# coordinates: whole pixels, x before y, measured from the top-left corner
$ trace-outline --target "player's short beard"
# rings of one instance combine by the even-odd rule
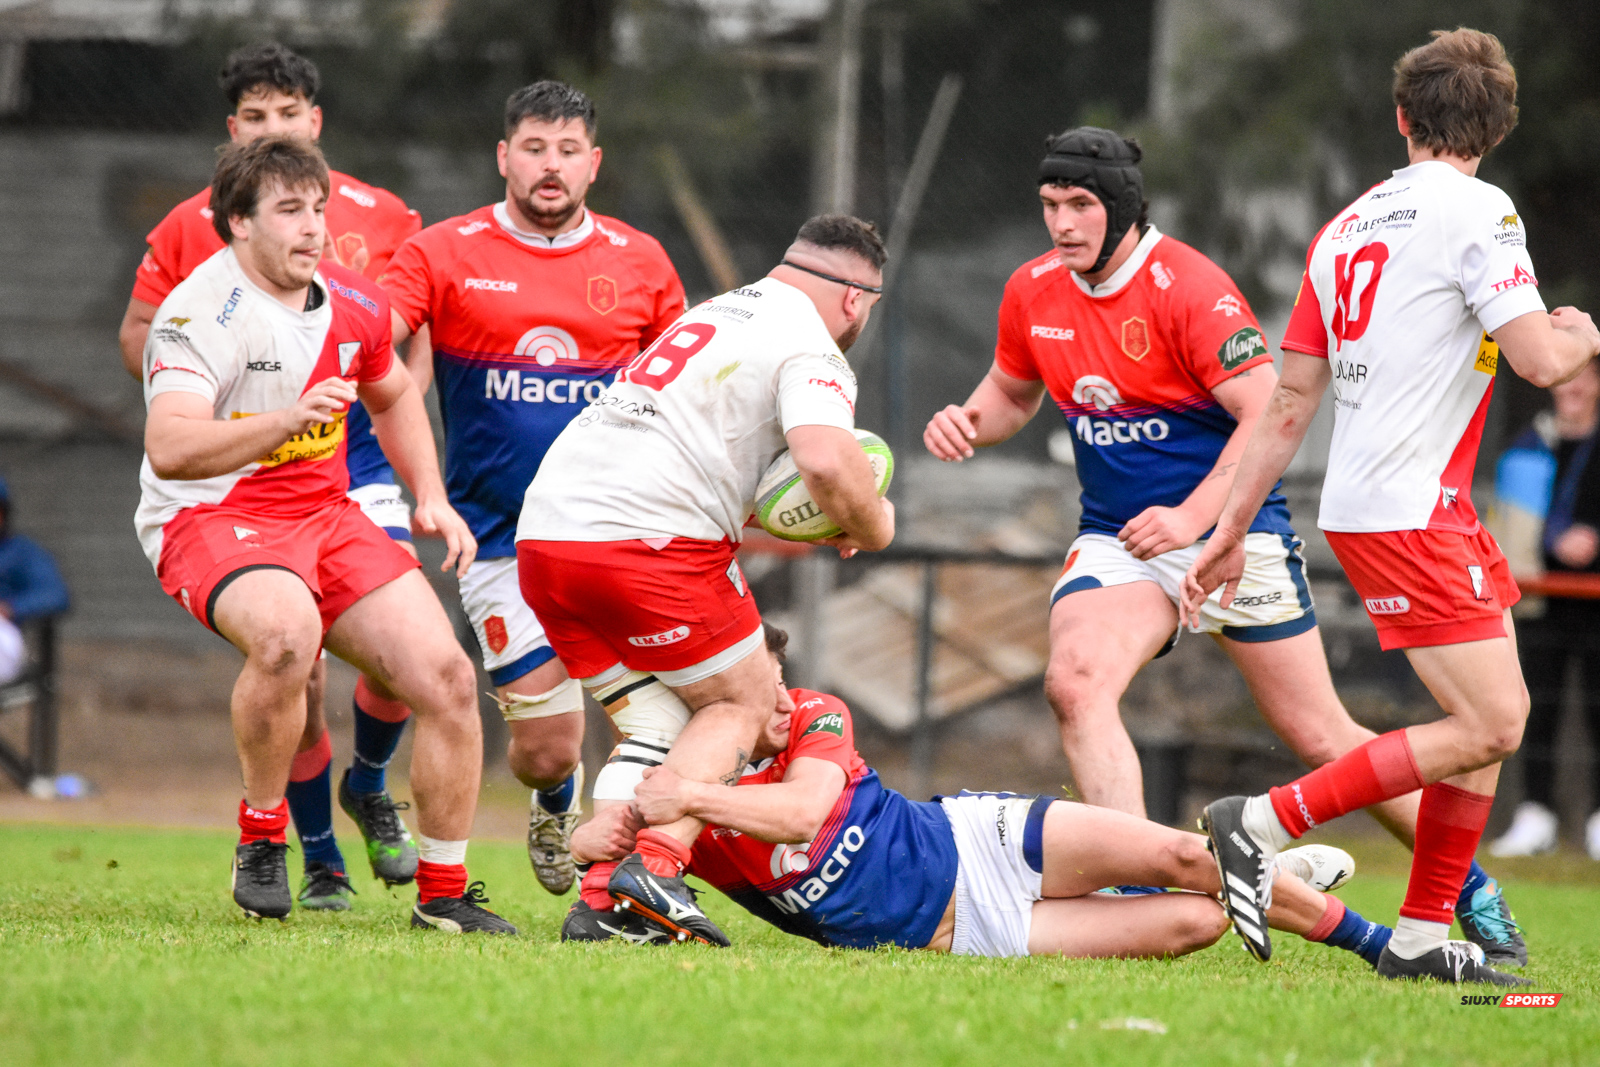
[[[847,352],[858,339],[864,328],[866,319],[862,317],[857,319],[835,340],[841,352]]]
[[[522,202],[521,206],[528,219],[534,222],[540,229],[557,230],[566,225],[584,206],[584,197],[587,187],[575,194],[561,181],[562,188],[567,191],[569,198],[563,207],[553,208],[540,205],[535,198],[535,193],[548,179],[542,179],[529,190]]]

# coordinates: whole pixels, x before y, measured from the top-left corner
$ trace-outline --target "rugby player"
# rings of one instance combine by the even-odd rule
[[[955,462],[1011,437],[1035,415],[1047,391],[1071,428],[1083,506],[1080,529],[1053,590],[1046,686],[1077,786],[1085,802],[1145,815],[1139,759],[1119,714],[1119,700],[1135,673],[1179,639],[1179,584],[1221,511],[1233,471],[1274,387],[1276,374],[1257,321],[1232,280],[1200,252],[1158,231],[1145,217],[1138,145],[1109,131],[1085,126],[1049,139],[1038,181],[1045,221],[1056,248],[1016,270],[1004,289],[994,364],[964,406],[948,406],[929,422],[923,441],[936,457]],[[1332,686],[1297,538],[1280,487],[1274,483],[1248,518],[1241,537],[1247,560],[1239,594],[1227,604],[1207,600],[1189,621],[1193,629],[1209,633],[1240,671],[1266,723],[1310,766],[1320,766],[1376,736],[1352,720]],[[1496,883],[1479,870],[1458,908],[1465,929],[1489,951],[1527,956]],[[1413,844],[1418,797],[1391,798],[1371,812],[1403,843]]]
[[[763,472],[787,447],[815,502],[845,532],[826,541],[844,554],[884,548],[894,537],[893,508],[878,496],[871,465],[853,434],[856,379],[843,354],[859,335],[880,292],[885,252],[874,226],[850,216],[825,215],[806,221],[779,265],[765,278],[707,301],[689,313],[623,370],[598,400],[558,438],[528,490],[517,534],[521,588],[569,673],[593,693],[625,738],[596,780],[595,804],[629,802],[643,768],[664,763],[685,780],[735,782],[774,706],[772,662],[764,652],[760,615],[735,556]],[[680,875],[703,823],[685,815],[643,828],[625,861],[594,864],[583,877],[582,896],[592,907],[609,908],[612,898],[662,923],[676,935],[725,946],[728,939],[696,905]]]
[[[386,787],[385,772],[411,711],[371,677],[361,676],[354,699],[354,749],[352,762],[339,783],[339,801],[363,834],[373,875],[391,885],[410,883],[416,870],[417,850]],[[231,53],[219,79],[234,111],[226,120],[232,144],[245,144],[263,136],[286,135],[314,144],[320,135],[323,114],[314,101],[321,81],[315,64],[277,43],[258,43]],[[291,771],[288,799],[304,862],[304,880],[296,899],[301,907],[346,910],[351,889],[332,825],[330,794],[331,749],[323,706],[325,664],[319,659],[307,690],[307,722]],[[208,188],[178,205],[151,231],[119,336],[125,367],[140,378],[146,339],[157,307],[178,283],[225,246],[212,220]],[[331,195],[325,209],[328,241],[324,256],[371,279],[378,278],[401,241],[420,230],[420,217],[393,194],[330,170]],[[349,494],[386,534],[412,552],[410,512],[359,401],[348,412],[347,460],[350,476]],[[412,360],[427,350],[424,339],[411,342]]]
[[[665,767],[650,769],[637,789],[636,810],[652,822],[694,815],[708,824],[695,844],[689,870],[779,929],[829,945],[866,948],[889,944],[982,956],[1060,955],[1087,957],[1177,956],[1209,946],[1225,933],[1228,920],[1214,898],[1220,887],[1203,838],[1105,808],[1016,794],[968,793],[918,804],[885,787],[854,749],[851,713],[835,696],[783,687],[780,665],[787,635],[767,625],[766,647],[775,660],[776,704],[735,786],[687,781]],[[1375,958],[1388,929],[1364,920],[1336,899],[1284,874],[1270,919],[1275,927]],[[665,943],[667,932],[640,916],[595,909],[580,899],[563,924],[562,940],[603,940],[619,936],[641,943]],[[642,822],[626,804],[599,813],[574,836],[574,852],[587,861],[626,855]],[[1331,889],[1353,873],[1353,863],[1340,850],[1311,846],[1284,853],[1282,866]],[[1133,897],[1107,895],[1096,891],[1130,881],[1197,891]]]
[[[1501,190],[1474,177],[1484,155],[1511,131],[1517,118],[1515,74],[1498,39],[1463,27],[1406,53],[1394,68],[1397,127],[1407,143],[1409,163],[1340,212],[1315,238],[1284,342],[1284,375],[1251,438],[1215,532],[1184,578],[1184,613],[1193,619],[1219,586],[1226,605],[1239,585],[1250,519],[1293,456],[1330,381],[1336,418],[1319,520],[1387,649],[1401,648],[1446,714],[1441,720],[1381,735],[1268,795],[1219,799],[1204,815],[1237,931],[1254,954],[1266,959],[1270,937],[1247,918],[1272,896],[1264,875],[1276,850],[1332,817],[1421,789],[1410,883],[1393,938],[1376,967],[1386,977],[1518,985],[1526,980],[1496,970],[1472,944],[1447,940],[1452,916],[1476,875],[1473,857],[1492,804],[1500,762],[1517,749],[1530,700],[1518,663],[1510,609],[1519,596],[1503,554],[1478,519],[1471,499],[1474,465],[1500,355],[1517,373],[1543,388],[1576,375],[1600,350],[1600,336],[1588,315],[1568,307],[1546,314],[1516,208]]]
[[[326,239],[323,209],[331,184],[321,152],[301,139],[277,136],[229,147],[220,158],[209,192],[214,225],[228,246],[197,267],[161,304],[146,344],[143,373],[148,412],[136,529],[166,593],[246,655],[231,703],[244,780],[233,880],[233,898],[250,916],[284,918],[292,907],[286,866],[287,784],[305,723],[307,680],[323,646],[365,671],[416,710],[418,722],[411,772],[420,831],[413,926],[512,933],[515,929],[485,908],[482,882],[468,885],[465,856],[482,766],[473,670],[415,559],[375,526],[347,496],[347,406],[360,398],[386,454],[416,494],[418,527],[447,541],[447,563],[465,571],[476,548],[469,530],[446,502],[427,416],[414,381],[392,354],[387,300],[376,284],[345,268],[320,263]]]
[[[497,164],[507,184],[504,201],[431,226],[399,249],[382,281],[391,294],[395,343],[427,326],[435,348],[431,366],[412,365],[425,389],[430,375],[437,379],[446,440],[446,484],[453,503],[477,537],[480,553],[461,581],[461,597],[510,732],[508,764],[530,788],[529,858],[540,884],[556,895],[567,891],[575,878],[567,842],[581,812],[582,691],[567,675],[519,590],[513,536],[525,491],[557,434],[603,392],[613,376],[685,311],[684,289],[660,244],[635,228],[587,209],[585,199],[601,163],[594,105],[584,93],[558,82],[542,81],[517,90],[507,101]],[[581,473],[589,457],[573,459]]]

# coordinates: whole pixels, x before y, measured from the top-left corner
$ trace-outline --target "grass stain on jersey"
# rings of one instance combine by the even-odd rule
[[[729,377],[741,366],[741,361],[735,361],[720,369],[714,377],[714,381],[719,384],[726,380]]]

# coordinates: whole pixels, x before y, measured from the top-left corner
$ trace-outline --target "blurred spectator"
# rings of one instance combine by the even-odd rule
[[[24,669],[27,654],[18,625],[33,619],[65,612],[69,606],[69,594],[53,558],[46,550],[27,537],[11,529],[11,503],[7,484],[0,477],[0,684],[11,681]]]
[[[1600,457],[1595,456],[1600,409],[1600,371],[1592,362],[1574,380],[1551,389],[1555,410],[1540,414],[1500,458],[1496,478],[1495,530],[1518,577],[1550,573],[1600,574]],[[1600,741],[1600,599],[1544,597],[1541,613],[1535,601],[1518,627],[1520,656],[1532,703],[1521,748],[1525,773],[1525,795],[1508,830],[1489,847],[1494,856],[1525,856],[1554,850],[1558,842],[1558,821],[1554,799],[1555,743],[1569,663],[1575,657],[1580,665],[1585,712],[1592,741]],[[1594,813],[1586,823],[1586,848],[1592,859],[1600,860],[1600,812]],[[1597,774],[1595,798],[1600,801],[1600,778]]]

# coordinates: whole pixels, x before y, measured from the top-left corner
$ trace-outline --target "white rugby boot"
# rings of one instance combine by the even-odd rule
[[[1512,822],[1506,831],[1489,846],[1490,855],[1499,858],[1532,856],[1554,851],[1558,844],[1558,820],[1556,815],[1543,805],[1532,801],[1525,801],[1518,805]]]
[[[1310,844],[1285,850],[1277,855],[1275,862],[1279,869],[1303,882],[1310,887],[1324,893],[1330,892],[1346,884],[1354,874],[1355,864],[1352,856],[1344,850],[1326,844]]]

